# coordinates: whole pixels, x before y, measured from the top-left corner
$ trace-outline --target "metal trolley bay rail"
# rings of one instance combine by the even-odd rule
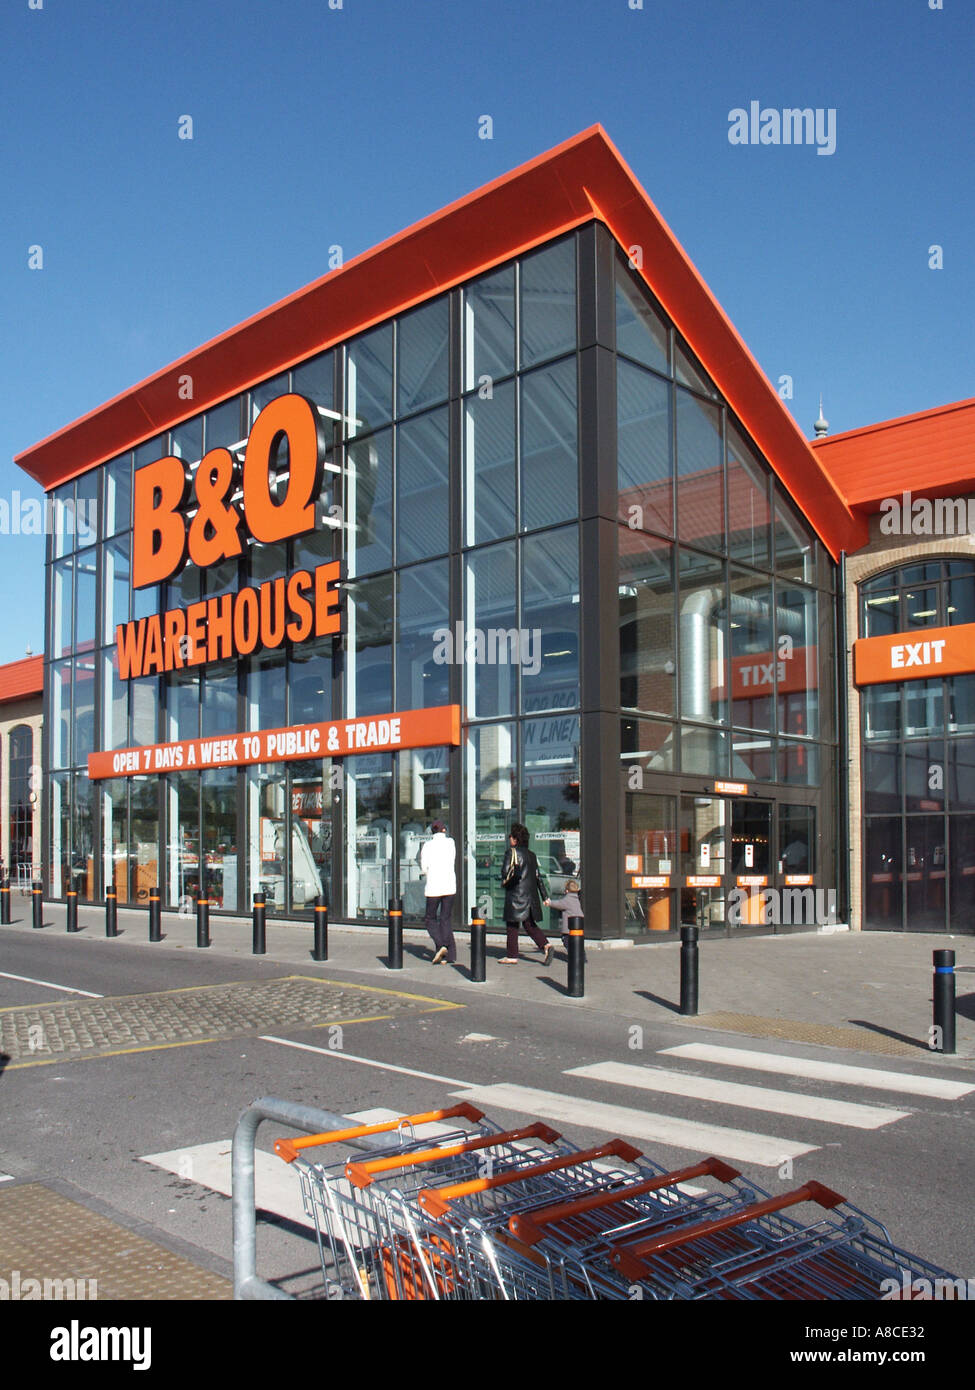
[[[460,1105],[274,1142],[275,1153],[297,1171],[305,1212],[315,1225],[325,1296],[369,1300],[880,1300],[889,1288],[913,1287],[915,1278],[951,1280],[947,1272],[894,1246],[884,1226],[815,1180],[774,1197],[714,1156],[669,1172],[620,1137],[583,1150],[542,1122],[504,1130],[471,1104]],[[817,1209],[804,1225],[796,1216],[798,1208]]]

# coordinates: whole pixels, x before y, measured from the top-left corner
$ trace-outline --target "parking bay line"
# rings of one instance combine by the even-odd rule
[[[737,1048],[693,1043],[662,1049],[660,1055],[669,1055],[733,1066],[843,1084],[858,1085],[868,1089],[888,1090],[941,1099],[958,1099],[975,1089],[974,1085],[933,1077],[854,1066],[815,1059],[802,1059]]]
[[[446,1085],[466,1087],[473,1083],[457,1079],[350,1054],[341,1050],[321,1047],[268,1035],[259,1035],[258,1040],[319,1054],[335,1059],[352,1061],[368,1066],[442,1083]]]
[[[0,971],[0,977],[41,986],[46,988],[92,998],[104,998],[101,994],[50,982]],[[21,1008],[30,1006],[16,1005],[6,1007]]]

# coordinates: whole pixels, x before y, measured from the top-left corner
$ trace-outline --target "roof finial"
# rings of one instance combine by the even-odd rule
[[[819,416],[814,423],[815,434],[818,439],[824,437],[828,434],[829,424],[823,414],[823,397],[820,393],[820,401]]]
[[[33,656],[33,652],[30,644],[28,640],[25,654],[27,658],[31,658]]]

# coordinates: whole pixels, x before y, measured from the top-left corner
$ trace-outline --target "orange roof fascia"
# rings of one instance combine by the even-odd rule
[[[834,557],[866,543],[866,524],[853,514],[752,355],[605,132],[597,124],[387,240],[223,334],[16,457],[15,461],[47,490],[300,361],[590,220],[601,220],[624,249],[642,246],[643,277]],[[178,393],[180,377],[193,378],[194,398],[189,409]]]
[[[975,397],[876,423],[813,441],[813,448],[850,507],[874,512],[885,498],[910,492],[917,496],[942,494],[953,489],[970,490],[975,486]]]
[[[41,695],[43,691],[43,656],[25,658],[0,666],[0,702],[4,702]]]

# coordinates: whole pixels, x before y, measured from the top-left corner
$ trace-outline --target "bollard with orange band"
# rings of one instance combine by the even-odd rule
[[[0,888],[0,924],[6,925],[11,923],[11,908],[10,885],[9,877],[5,877]]]
[[[315,898],[314,909],[314,936],[313,959],[317,961],[328,961],[328,913],[326,899],[322,894]]]
[[[253,893],[252,924],[252,954],[261,955],[266,954],[266,894],[262,889]]]
[[[159,888],[156,886],[149,889],[148,909],[149,913],[149,942],[158,942],[162,940],[161,927],[161,908]]]
[[[387,965],[390,970],[401,970],[403,966],[403,941],[402,930],[403,902],[400,898],[397,902],[390,899],[388,913],[388,944]]]
[[[205,896],[197,896],[197,935],[196,944],[198,948],[208,948],[211,944],[209,932],[209,913],[210,899]]]
[[[486,978],[486,920],[477,908],[471,908],[471,981],[476,982],[484,982]]]
[[[78,931],[78,894],[77,889],[68,889],[66,892],[66,929],[68,933],[74,933]]]
[[[39,928],[43,927],[43,883],[34,879],[32,883],[32,897],[33,919],[32,924],[33,928]]]
[[[118,936],[117,917],[117,890],[113,879],[106,888],[105,912],[105,932],[106,938],[113,938]]]
[[[568,968],[567,997],[578,998],[584,997],[584,934],[581,917],[570,917],[568,924]]]

